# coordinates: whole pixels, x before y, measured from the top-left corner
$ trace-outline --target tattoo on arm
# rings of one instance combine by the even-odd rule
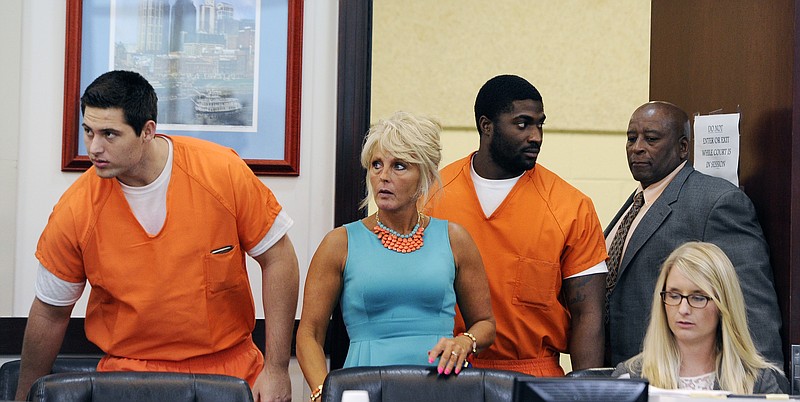
[[[586,275],[578,277],[569,279],[568,291],[564,293],[567,297],[567,306],[572,305],[578,303],[584,302],[587,296],[586,296],[585,292],[582,292],[583,288],[592,280],[591,275]]]

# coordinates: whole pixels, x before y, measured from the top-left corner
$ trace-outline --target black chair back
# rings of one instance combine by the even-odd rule
[[[344,390],[366,390],[369,394],[370,402],[418,402],[425,401],[482,402],[486,401],[497,402],[513,402],[514,378],[533,378],[527,375],[510,371],[469,368],[465,369],[458,375],[439,375],[435,367],[421,366],[402,366],[366,367],[359,367],[334,370],[325,379],[322,398],[322,402],[340,402]]]
[[[15,396],[19,376],[20,364],[20,360],[15,360],[4,363],[0,368],[0,400],[13,400]],[[59,373],[78,372],[83,373],[96,371],[97,364],[99,363],[100,358],[82,358],[60,357],[55,360],[51,373]]]
[[[253,402],[253,397],[248,383],[242,379],[223,375],[149,372],[96,372],[92,373],[72,373],[52,374],[41,378],[34,383],[28,396],[28,401],[49,402],[116,401],[159,402],[163,401],[180,402]]]
[[[591,368],[575,370],[571,372],[566,374],[567,377],[610,377],[615,369],[612,367],[603,367],[601,368]]]

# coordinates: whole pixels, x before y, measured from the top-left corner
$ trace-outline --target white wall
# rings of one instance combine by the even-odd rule
[[[18,186],[17,171],[18,161],[19,115],[19,106],[21,65],[17,62],[21,56],[22,0],[8,0],[3,3],[3,13],[0,13],[0,37],[6,38],[3,52],[10,62],[0,63],[0,83],[3,87],[0,98],[0,120],[4,123],[0,135],[0,188],[2,192],[0,199],[0,229],[0,252],[0,289],[0,316],[10,314],[13,295],[13,270],[15,259],[14,251],[16,242],[16,233],[8,228],[16,228],[16,194]]]
[[[1,216],[4,227],[16,229],[0,231],[10,238],[0,244],[16,244],[13,252],[0,251],[0,273],[3,285],[13,283],[13,300],[0,299],[0,315],[26,316],[34,296],[33,287],[37,262],[34,255],[36,243],[54,204],[79,174],[60,172],[66,6],[64,1],[42,0],[4,0],[3,22],[14,17],[13,6],[21,8],[21,25],[1,28],[9,31],[5,38],[21,37],[21,54],[18,65],[3,63],[0,78],[3,88],[20,89],[10,93],[3,90],[3,98],[9,97],[11,106],[20,105],[16,114],[13,107],[1,107],[4,118],[3,147],[18,141],[18,173],[12,176],[5,165],[13,167],[16,162],[16,145],[0,152],[0,161],[3,167],[0,184],[13,191],[5,192],[0,203],[0,209],[16,211],[16,224],[11,214]],[[302,86],[300,177],[262,177],[263,181],[272,189],[295,223],[289,233],[296,249],[301,270],[301,284],[305,279],[305,271],[317,245],[333,225],[333,210],[335,146],[337,15],[336,1],[308,0],[304,11],[303,82]],[[255,262],[248,260],[255,295],[260,295],[260,273]],[[86,291],[74,314],[81,317],[85,309]],[[19,183],[16,193],[5,184],[14,180]],[[12,270],[5,266],[6,261],[14,261]],[[264,315],[259,305],[259,317]],[[6,15],[9,5],[13,11]]]

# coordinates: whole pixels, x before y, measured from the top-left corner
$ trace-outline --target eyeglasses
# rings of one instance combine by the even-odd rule
[[[677,306],[681,304],[683,299],[685,298],[690,306],[696,308],[702,308],[706,307],[711,297],[700,294],[683,295],[679,293],[667,291],[663,291],[660,293],[663,304],[673,306]]]

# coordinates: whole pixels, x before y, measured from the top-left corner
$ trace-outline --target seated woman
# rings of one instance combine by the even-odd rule
[[[424,204],[430,187],[439,182],[438,165],[441,158],[438,122],[399,111],[388,119],[379,121],[368,132],[361,155],[362,166],[367,170],[366,181],[378,211],[365,218],[335,229],[326,235],[312,259],[305,284],[302,315],[296,337],[298,361],[315,397],[320,395],[321,386],[328,372],[323,347],[330,318],[335,305],[340,303],[350,342],[344,367],[403,364],[424,365],[438,364],[439,374],[459,373],[465,365],[467,356],[491,345],[496,334],[487,281],[479,251],[467,231],[456,224],[426,216],[418,210]],[[456,303],[463,314],[467,331],[453,336]],[[369,196],[360,205],[366,207]]]
[[[756,350],[747,327],[743,295],[734,267],[723,251],[712,243],[688,242],[674,250],[663,264],[655,289],[650,321],[644,340],[642,353],[618,365],[612,376],[619,377],[646,378],[651,385],[666,389],[684,389],[723,390],[739,394],[787,393],[788,381],[779,368],[766,361]]]

